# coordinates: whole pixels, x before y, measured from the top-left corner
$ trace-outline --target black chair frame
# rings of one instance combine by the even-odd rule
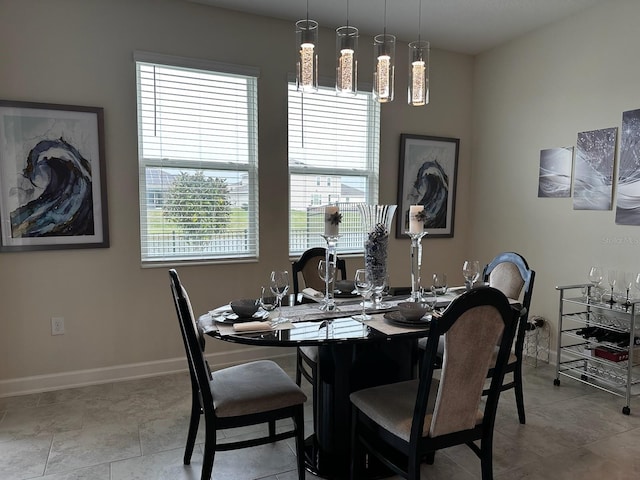
[[[403,477],[412,480],[420,480],[420,464],[424,461],[429,464],[433,464],[436,451],[456,445],[465,444],[481,459],[482,480],[489,480],[493,478],[492,467],[493,433],[496,413],[507,361],[517,325],[518,312],[513,310],[504,294],[498,290],[490,287],[480,287],[464,294],[453,302],[440,318],[432,319],[423,361],[428,367],[421,369],[420,374],[418,392],[413,415],[410,439],[408,443],[383,428],[353,406],[352,411],[352,449],[351,480],[361,479],[367,452],[374,455],[388,468]],[[468,310],[483,305],[491,305],[497,309],[504,322],[504,329],[490,388],[485,402],[483,421],[471,429],[447,434],[435,437],[423,436],[423,429],[434,370],[438,369],[436,362],[438,343],[441,335],[445,334],[462,314]],[[480,440],[479,446],[473,442]]]
[[[304,480],[304,423],[303,404],[295,405],[265,412],[228,417],[220,417],[216,415],[210,385],[211,371],[204,355],[204,337],[202,331],[195,321],[187,299],[183,293],[183,289],[176,271],[172,268],[169,272],[174,302],[187,355],[192,391],[192,402],[190,420],[184,457],[184,465],[190,464],[201,415],[205,417],[205,442],[201,480],[209,480],[212,474],[215,452],[233,450],[261,445],[295,437],[296,444],[298,477]],[[217,443],[216,434],[218,430],[268,423],[268,435],[245,440]],[[276,434],[275,421],[289,418],[293,419],[293,428]]]
[[[522,307],[516,333],[515,343],[513,351],[516,361],[511,363],[507,363],[505,374],[513,373],[513,379],[507,382],[502,385],[502,392],[514,388],[519,421],[521,424],[525,424],[526,420],[524,405],[524,401],[522,367],[524,351],[524,344],[527,328],[530,305],[532,296],[535,277],[535,271],[530,268],[524,258],[516,252],[505,252],[496,256],[490,263],[485,266],[483,273],[483,281],[488,282],[492,271],[501,263],[510,263],[517,267],[524,283],[523,288]],[[489,370],[488,377],[493,376],[493,370]]]

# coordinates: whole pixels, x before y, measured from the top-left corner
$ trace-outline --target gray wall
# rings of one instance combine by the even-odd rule
[[[472,164],[473,189],[471,204],[472,234],[470,239],[474,255],[484,260],[501,250],[516,249],[524,255],[537,273],[531,313],[544,315],[556,324],[558,310],[558,294],[554,286],[586,282],[589,266],[594,263],[619,270],[640,271],[640,228],[615,225],[615,209],[610,211],[573,211],[572,198],[563,199],[537,198],[540,149],[575,146],[578,132],[618,126],[618,143],[623,111],[640,109],[637,21],[640,16],[640,1],[606,1],[580,14],[477,57],[475,62]]]
[[[141,269],[139,258],[139,226],[134,51],[139,50],[258,66],[262,72],[259,83],[260,229],[261,259],[252,263],[191,266],[178,268],[197,312],[206,311],[233,298],[255,296],[271,270],[289,265],[287,242],[287,181],[286,78],[294,66],[293,24],[211,8],[207,6],[175,0],[0,0],[0,95],[1,99],[104,107],[111,247],[104,249],[0,253],[0,395],[129,377],[186,368],[169,289],[166,268]],[[406,105],[406,45],[398,45],[396,101],[381,108],[381,203],[396,203],[399,139],[401,132],[461,138],[455,238],[425,240],[423,272],[448,271],[455,282],[463,282],[459,271],[470,237],[471,142],[473,58],[436,50],[432,51],[431,105],[415,110]],[[213,362],[220,365],[274,353],[268,349],[252,349],[222,342],[209,342]],[[390,248],[391,282],[396,285],[410,285],[409,240],[394,240]],[[321,31],[321,75],[333,76],[333,30]],[[367,80],[371,67],[370,38],[361,38],[360,77]],[[51,337],[50,317],[65,317],[66,335]],[[362,257],[348,258],[349,272],[362,264]],[[488,256],[496,250],[486,246],[477,251]],[[508,244],[509,249],[522,249],[520,244]]]

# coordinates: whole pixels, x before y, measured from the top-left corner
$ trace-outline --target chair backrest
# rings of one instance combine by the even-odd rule
[[[504,252],[499,254],[484,268],[483,277],[485,282],[489,282],[489,285],[500,290],[510,299],[520,300],[522,307],[519,325],[516,336],[515,353],[520,356],[522,351],[532,296],[535,277],[535,271],[530,268],[526,260],[520,254],[513,252]]]
[[[322,292],[325,290],[325,285],[323,280],[319,277],[318,270],[318,263],[326,258],[326,249],[323,247],[315,247],[307,250],[296,260],[292,262],[293,292],[296,296],[301,291],[299,279],[299,274],[301,274],[304,282],[304,287],[309,287]],[[345,280],[347,275],[346,272],[346,263],[344,259],[336,258],[336,270],[340,272],[340,279]]]
[[[411,442],[424,436],[434,437],[475,428],[479,419],[478,413],[487,373],[491,367],[496,344],[500,345],[482,420],[484,425],[492,428],[505,369],[514,335],[518,313],[510,307],[507,297],[497,289],[490,287],[481,287],[465,293],[453,301],[440,318],[434,317],[431,323],[423,365],[429,366],[420,373],[420,383],[411,432]],[[438,342],[441,335],[444,335],[444,353],[440,378],[435,400],[430,392],[435,368]],[[429,405],[433,405],[433,413],[428,415]]]
[[[181,283],[178,275],[175,269],[169,270],[171,288],[188,361],[192,384],[192,389],[197,387],[201,400],[201,405],[205,411],[213,404],[212,394],[209,383],[211,376],[211,372],[208,364],[204,356],[205,340],[202,330],[196,322],[188,295]]]

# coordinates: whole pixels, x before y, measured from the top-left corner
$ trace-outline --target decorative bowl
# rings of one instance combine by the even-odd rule
[[[354,290],[355,286],[355,282],[352,280],[339,280],[335,282],[335,289],[336,289],[345,294],[349,294],[350,293]]]
[[[233,312],[241,318],[245,318],[252,317],[257,311],[259,307],[258,302],[254,299],[241,299],[237,300],[230,301],[230,306]]]
[[[422,302],[401,302],[397,305],[399,313],[407,320],[412,321],[416,321],[420,320],[423,316],[431,310],[431,308],[429,304]]]

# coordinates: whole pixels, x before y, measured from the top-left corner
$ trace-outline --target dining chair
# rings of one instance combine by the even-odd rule
[[[518,301],[521,306],[519,319],[513,348],[508,361],[505,373],[512,374],[512,379],[503,383],[502,390],[514,389],[519,422],[524,425],[526,421],[524,402],[522,368],[524,349],[524,343],[535,277],[535,271],[529,267],[524,257],[514,252],[504,252],[499,254],[488,264],[483,268],[483,281],[504,293],[507,298]],[[436,358],[436,366],[442,363],[442,339],[438,349],[439,354]],[[418,343],[420,349],[424,349],[426,345],[425,339],[420,339]],[[493,374],[493,369],[489,369],[487,376],[489,379]]]
[[[296,299],[301,291],[300,287],[299,276],[301,276],[305,286],[323,292],[325,291],[325,285],[318,273],[318,265],[320,261],[326,259],[326,248],[322,247],[313,247],[303,252],[301,256],[296,260],[292,262],[293,292]],[[297,347],[296,358],[296,384],[300,386],[302,377],[304,377],[315,389],[315,383],[314,379],[317,378],[318,349],[314,346]],[[347,276],[345,259],[336,258],[336,270],[340,272],[340,280],[346,280]]]
[[[514,389],[519,420],[522,425],[526,422],[524,403],[522,368],[525,337],[526,333],[535,277],[535,271],[530,268],[524,257],[514,252],[504,252],[499,254],[484,267],[483,274],[484,281],[503,292],[508,298],[519,301],[521,306],[520,315],[513,348],[510,354],[506,368],[505,374],[512,373],[512,379],[502,384],[502,391]],[[489,369],[488,377],[493,376],[493,369]]]
[[[397,474],[410,480],[419,480],[421,462],[433,464],[437,450],[465,443],[480,459],[482,480],[492,480],[492,450],[494,423],[506,365],[515,332],[518,313],[512,309],[506,296],[497,289],[490,287],[479,287],[463,294],[454,300],[440,317],[434,316],[430,323],[423,363],[426,367],[421,370],[417,379],[360,390],[349,395],[352,403],[351,480],[363,478],[363,470],[368,456],[373,455]],[[499,348],[489,391],[483,404],[482,397],[487,370],[491,367],[496,344]],[[438,343],[442,335],[444,339],[444,355],[440,375],[434,377]]]
[[[274,361],[256,361],[230,367],[212,372],[204,356],[205,341],[203,331],[195,320],[188,295],[175,269],[170,269],[169,273],[172,293],[188,361],[192,391],[192,404],[190,421],[184,457],[184,465],[190,464],[200,418],[204,414],[205,428],[205,442],[201,480],[211,480],[215,452],[251,447],[295,437],[298,479],[304,479],[304,425],[303,406],[307,396]],[[242,440],[217,443],[217,432],[221,430],[267,423],[268,434]],[[276,421],[291,418],[294,428],[276,433]]]

